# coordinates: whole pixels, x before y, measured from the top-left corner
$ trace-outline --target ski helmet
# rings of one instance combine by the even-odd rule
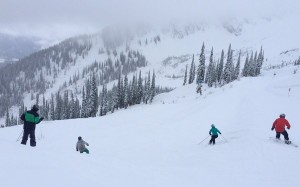
[[[80,136],[79,135],[78,140],[82,140],[82,137]]]
[[[216,126],[213,124],[210,126],[214,128]]]
[[[285,118],[285,114],[283,112],[281,115],[280,113],[280,118]]]

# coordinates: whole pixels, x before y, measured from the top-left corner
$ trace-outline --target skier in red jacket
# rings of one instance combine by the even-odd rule
[[[275,120],[271,129],[273,132],[274,128],[276,132],[276,139],[280,139],[280,135],[283,134],[285,141],[285,143],[289,144],[292,142],[290,141],[289,140],[289,139],[287,131],[285,130],[285,126],[287,126],[287,129],[291,129],[289,128],[291,127],[289,123],[285,118],[285,114],[281,114],[279,118]]]

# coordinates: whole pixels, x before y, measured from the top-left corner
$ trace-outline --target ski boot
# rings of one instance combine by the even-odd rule
[[[286,145],[287,144],[291,144],[291,141],[287,140],[285,140]]]

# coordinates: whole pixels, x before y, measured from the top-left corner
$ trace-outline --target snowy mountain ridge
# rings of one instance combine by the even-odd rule
[[[36,102],[34,99],[37,93],[43,94],[46,99],[50,99],[51,95],[62,89],[63,85],[84,69],[96,62],[104,62],[111,58],[113,62],[117,60],[122,51],[138,51],[145,56],[147,63],[147,67],[137,69],[142,71],[143,77],[147,75],[149,70],[155,70],[157,73],[157,85],[174,88],[180,86],[183,81],[179,78],[184,76],[186,65],[189,65],[192,54],[195,54],[196,65],[203,41],[206,46],[206,56],[207,60],[212,46],[214,49],[214,60],[217,61],[220,55],[222,49],[226,50],[229,44],[232,44],[234,53],[233,56],[236,61],[240,49],[243,63],[247,55],[252,51],[259,50],[262,45],[265,50],[265,59],[264,66],[271,64],[291,63],[299,57],[299,50],[292,50],[297,48],[298,44],[296,39],[292,39],[290,34],[283,34],[281,45],[280,46],[269,45],[279,39],[273,37],[274,34],[268,35],[273,26],[279,27],[285,22],[276,20],[276,25],[270,20],[261,20],[255,22],[245,21],[234,21],[230,23],[214,24],[193,23],[187,24],[172,24],[166,27],[157,28],[143,25],[134,29],[130,28],[121,30],[118,28],[110,27],[97,34],[66,40],[63,45],[70,42],[67,46],[70,51],[65,53],[66,58],[60,54],[60,50],[65,51],[61,44],[54,46],[53,51],[48,54],[55,53],[54,59],[51,54],[49,63],[46,56],[46,62],[52,66],[53,71],[57,71],[56,75],[44,76],[42,80],[46,80],[48,82],[42,92],[31,91],[24,95],[24,102],[25,106],[29,106]],[[85,79],[80,78],[79,82],[74,86],[67,86],[62,90],[81,90]],[[180,63],[168,62],[171,56],[179,59],[183,58]],[[48,74],[45,68],[41,71],[35,72],[36,76],[41,73]],[[61,72],[58,68],[63,64],[67,64],[66,68]],[[289,33],[293,30],[286,29],[281,32]],[[260,33],[254,30],[263,26]],[[77,52],[74,52],[74,45],[77,46]],[[131,77],[136,73],[128,73]],[[16,108],[11,111],[16,114]],[[111,83],[107,86],[111,87],[113,83]],[[78,91],[77,97],[81,97]],[[173,63],[170,65],[166,66],[167,63]],[[16,79],[22,79],[22,76]],[[75,65],[71,64],[72,60]],[[289,51],[285,53],[281,52]]]

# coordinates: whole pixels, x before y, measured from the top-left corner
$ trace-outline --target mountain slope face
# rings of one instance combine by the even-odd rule
[[[169,93],[165,93],[157,96],[152,105],[137,105],[128,110],[120,110],[111,115],[95,118],[45,122],[41,123],[37,128],[37,148],[32,148],[15,142],[18,135],[21,131],[21,126],[2,129],[0,132],[2,152],[2,165],[0,186],[15,187],[21,184],[25,187],[41,186],[45,187],[66,185],[71,186],[107,186],[114,187],[125,186],[138,187],[143,186],[147,187],[218,186],[242,186],[246,187],[259,186],[269,186],[278,187],[283,186],[298,187],[300,184],[297,177],[300,171],[299,149],[274,141],[275,132],[271,130],[272,123],[280,114],[284,112],[292,127],[288,132],[292,141],[300,146],[298,108],[300,104],[300,98],[299,73],[293,74],[295,66],[290,66],[285,68],[262,72],[262,76],[254,78],[244,78],[239,81],[235,81],[221,88],[204,89],[202,96],[195,94],[195,84],[180,87]],[[215,124],[227,141],[220,135],[215,146],[208,145],[208,138],[202,144],[197,143],[206,138],[211,124]],[[75,150],[75,144],[78,136],[82,136],[89,144],[90,155],[80,154]],[[12,173],[21,173],[16,181]],[[32,178],[34,174],[33,183],[28,183],[28,178]]]
[[[192,54],[195,54],[196,65],[202,44],[205,43],[206,65],[208,65],[209,54],[212,47],[214,48],[214,60],[218,61],[222,49],[227,49],[228,45],[232,44],[235,62],[241,49],[242,63],[247,55],[263,46],[265,50],[265,66],[286,63],[293,63],[299,56],[299,50],[297,40],[298,35],[293,34],[298,26],[292,25],[286,28],[286,21],[291,17],[285,17],[281,19],[264,19],[253,21],[233,21],[220,24],[194,23],[186,24],[172,24],[161,28],[151,27],[138,27],[134,29],[106,28],[100,33],[90,36],[85,36],[69,39],[57,45],[41,51],[19,61],[0,70],[0,100],[1,104],[0,111],[0,116],[4,116],[7,108],[11,108],[10,113],[17,113],[16,106],[24,105],[28,107],[36,102],[37,95],[44,95],[46,99],[51,99],[51,94],[62,93],[67,90],[72,90],[80,100],[82,87],[87,78],[94,72],[97,76],[97,85],[110,84],[110,88],[119,74],[133,76],[137,70],[142,70],[142,77],[147,76],[149,70],[156,70],[157,85],[172,87],[177,87],[181,85],[186,66],[190,63]],[[126,58],[124,64],[119,62],[124,54]],[[127,65],[128,69],[124,71],[123,64]],[[136,56],[130,58],[134,52]],[[95,64],[98,69],[94,70]]]

